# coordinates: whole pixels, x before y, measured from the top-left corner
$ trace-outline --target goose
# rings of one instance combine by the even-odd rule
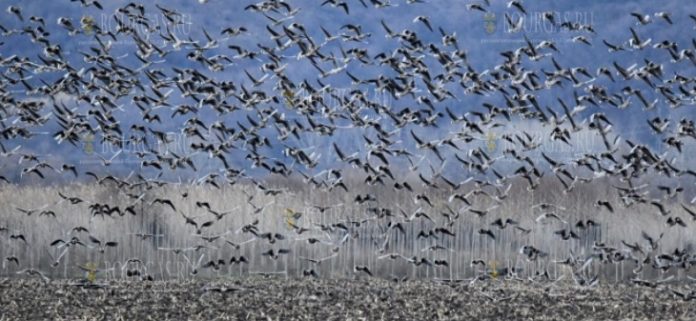
[[[431,32],[434,32],[432,28],[429,20],[428,17],[424,16],[417,16],[413,19],[413,23],[420,22],[424,24]]]
[[[648,24],[652,22],[651,17],[650,15],[646,15],[636,12],[632,12],[630,15],[636,18],[637,22],[636,24],[643,25],[644,25]]]
[[[24,21],[24,19],[22,15],[22,11],[20,7],[11,5],[7,7],[7,12],[16,16],[20,21]]]
[[[45,273],[37,269],[32,268],[28,268],[15,272],[17,274],[25,274],[31,276],[36,276],[40,277],[46,284],[52,280],[48,277],[47,277]]]
[[[332,5],[334,7],[342,7],[346,14],[350,14],[348,5],[345,1],[333,0],[325,0],[325,1],[321,3],[321,6],[328,4]]]
[[[519,0],[512,0],[507,3],[507,8],[515,7],[518,11],[519,10],[522,14],[527,15],[527,13],[521,1]]]
[[[650,44],[652,39],[650,38],[644,40],[641,40],[636,31],[631,27],[630,29],[632,36],[629,40],[628,42],[631,47],[635,49],[641,50],[646,47]]]

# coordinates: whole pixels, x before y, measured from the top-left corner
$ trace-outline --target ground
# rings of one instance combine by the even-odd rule
[[[86,284],[68,280],[44,282],[38,279],[0,279],[0,320],[306,320],[586,320],[696,320],[696,305],[677,297],[673,291],[691,292],[687,285],[663,285],[653,288],[630,285],[599,285],[588,289],[562,283],[548,284],[525,281],[510,281],[464,282],[452,284],[429,281],[410,281],[399,283],[376,279],[336,280],[271,278],[256,277],[236,280],[155,281],[151,282],[116,281],[95,284]]]

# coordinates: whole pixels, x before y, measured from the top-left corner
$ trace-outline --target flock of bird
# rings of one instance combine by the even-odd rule
[[[544,11],[545,22],[561,29],[569,52],[588,46],[604,46],[607,50],[595,68],[563,65],[566,53],[555,40],[532,40],[521,29],[529,10],[526,1],[514,0],[499,8],[488,0],[466,4],[466,14],[481,17],[488,11],[505,10],[510,32],[524,40],[491,58],[498,63],[486,70],[470,63],[466,47],[473,47],[428,15],[415,15],[409,28],[400,31],[392,20],[362,25],[357,11],[409,6],[421,13],[431,4],[424,0],[406,0],[399,4],[384,0],[327,0],[314,5],[327,14],[355,19],[344,26],[323,26],[310,17],[300,22],[303,11],[290,0],[268,0],[246,5],[240,15],[251,15],[259,26],[232,25],[221,30],[191,29],[202,37],[180,35],[185,13],[161,4],[128,3],[107,16],[115,28],[104,28],[90,19],[60,18],[53,22],[27,12],[19,5],[9,6],[1,24],[3,53],[15,42],[29,40],[32,54],[0,56],[0,179],[9,184],[63,179],[117,187],[117,192],[130,200],[129,207],[60,193],[60,201],[117,226],[120,217],[148,215],[150,209],[169,213],[172,220],[184,220],[200,243],[189,248],[159,248],[182,256],[197,270],[247,264],[248,257],[216,258],[213,251],[197,260],[190,253],[204,250],[210,244],[241,249],[253,242],[268,244],[259,255],[271,261],[292,252],[289,248],[273,246],[279,241],[298,240],[332,249],[330,256],[304,259],[315,265],[334,259],[366,225],[380,229],[378,252],[363,255],[434,269],[446,269],[453,263],[445,259],[406,255],[391,248],[389,242],[410,232],[407,226],[427,221],[432,228],[409,236],[428,244],[427,252],[449,251],[442,241],[462,238],[452,229],[464,217],[497,217],[472,229],[476,237],[496,242],[502,230],[510,228],[523,235],[537,229],[497,210],[508,200],[513,183],[533,192],[549,176],[562,185],[561,195],[575,193],[579,185],[605,180],[621,202],[608,198],[594,200],[595,214],[589,219],[572,222],[564,218],[574,209],[546,202],[531,207],[538,217],[534,223],[558,226],[553,235],[560,242],[572,242],[584,237],[583,231],[601,227],[603,217],[624,209],[649,206],[665,224],[664,233],[689,226],[696,218],[696,210],[679,181],[692,182],[696,172],[675,159],[696,135],[693,119],[660,117],[658,111],[692,108],[696,101],[693,72],[696,62],[696,40],[685,44],[666,39],[651,39],[643,30],[647,24],[664,24],[664,28],[690,30],[696,19],[683,13],[632,13],[636,24],[625,28],[623,39],[603,39],[593,25],[562,21],[551,11]],[[263,196],[279,197],[289,189],[271,185],[273,179],[299,179],[311,189],[343,193],[354,201],[350,204],[335,202],[312,206],[320,215],[333,207],[355,207],[360,218],[306,226],[292,220],[290,232],[260,229],[265,206],[248,197],[257,220],[243,226],[225,226],[225,217],[239,215],[238,211],[213,208],[207,200],[181,196],[196,206],[199,216],[183,212],[175,200],[161,196],[140,206],[149,190],[173,184],[162,177],[177,177],[179,172],[196,175],[191,184],[217,189],[236,184],[249,184]],[[636,264],[632,282],[653,287],[660,282],[638,278],[643,268],[667,273],[691,268],[696,256],[689,246],[663,251],[660,237],[637,231],[638,238],[611,245],[595,239],[584,255],[570,254],[555,263],[570,266],[574,280],[581,285],[596,285],[597,276],[588,274],[590,264],[610,265],[626,261]],[[88,171],[78,163],[64,162],[32,151],[31,140],[44,141],[48,130],[55,144],[81,153],[87,137],[98,137],[99,144],[117,147],[113,156],[88,155],[102,160]],[[52,268],[62,266],[65,255],[78,248],[105,253],[120,245],[91,235],[89,227],[75,226],[68,235],[48,244],[30,244],[50,248]],[[573,147],[575,134],[586,131],[595,134],[603,140],[600,152],[588,152],[567,161],[542,151],[545,144],[559,143]],[[656,144],[621,138],[616,117],[636,110],[648,116],[647,123],[636,123],[660,141]],[[509,148],[497,153],[486,147],[488,133],[499,128],[514,128],[521,122],[534,123],[549,134],[541,138],[522,130],[497,138]],[[39,208],[2,204],[2,216],[47,216],[62,219],[49,203]],[[405,193],[419,208],[414,212],[380,200],[369,188]],[[3,266],[48,279],[45,272],[20,260],[17,256],[6,256]],[[27,230],[0,224],[1,242],[26,243]],[[530,262],[549,255],[542,245],[522,244],[516,254]],[[513,277],[519,272],[512,268],[491,271],[482,259],[470,263],[483,268],[477,279],[498,275]],[[173,143],[171,128],[188,142],[184,152],[158,149],[157,143]],[[55,40],[57,35],[91,43],[69,53]],[[110,171],[119,157],[136,159],[125,175]],[[96,0],[79,0],[84,12],[106,12]],[[627,51],[641,58],[629,65],[611,57]],[[128,276],[142,276],[136,265],[148,257],[130,258]],[[355,264],[354,274],[373,276],[374,267]],[[248,241],[236,243],[226,238],[231,233],[248,236]],[[324,156],[308,143],[318,141],[327,146]],[[374,43],[387,43],[395,48],[376,53]],[[165,25],[154,24],[151,13],[164,16]],[[145,241],[162,235],[139,233],[135,236]],[[573,97],[554,96],[554,92],[573,91]],[[204,161],[215,169],[205,172],[198,166]],[[316,270],[304,269],[303,276],[318,276]],[[658,186],[650,181],[659,177],[669,183]],[[131,153],[128,146],[145,146]],[[473,200],[487,198],[486,206]],[[479,107],[468,102],[484,100]],[[130,41],[126,50],[119,42]]]

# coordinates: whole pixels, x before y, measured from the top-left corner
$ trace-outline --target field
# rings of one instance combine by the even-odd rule
[[[44,283],[36,280],[4,279],[0,281],[0,320],[23,319],[84,320],[387,320],[653,320],[657,312],[662,320],[693,320],[696,316],[696,305],[677,298],[671,291],[687,292],[693,288],[684,286],[650,288],[621,285],[581,288],[565,282],[538,284],[521,281],[499,281],[449,284],[426,281],[411,281],[399,283],[376,279],[298,279],[249,277],[244,279],[208,281],[204,280],[149,282],[115,281],[106,283],[101,287],[87,287],[67,281]]]

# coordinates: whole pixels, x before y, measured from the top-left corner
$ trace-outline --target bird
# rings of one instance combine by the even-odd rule
[[[694,291],[690,291],[686,293],[681,292],[676,290],[672,290],[672,293],[679,298],[686,302],[686,301],[690,301],[694,299],[696,299],[696,292]]]
[[[649,203],[658,209],[659,213],[663,216],[666,216],[670,214],[671,212],[671,210],[666,208],[662,202],[658,200],[653,200],[649,202]]]
[[[356,265],[355,267],[354,265],[354,271],[357,272],[361,272],[366,274],[369,276],[373,276],[372,272],[370,270],[367,266]]]
[[[70,35],[74,35],[78,33],[79,30],[74,26],[69,18],[63,17],[59,17],[57,20],[57,24],[62,26],[66,29],[68,30]]]
[[[248,32],[247,28],[243,26],[239,27],[230,27],[226,28],[221,31],[221,35],[224,35],[230,37],[237,36],[242,34]]]
[[[248,258],[247,260],[245,256],[234,257],[234,256],[230,258],[229,264],[238,264],[236,265],[243,264],[247,264],[249,263]]]
[[[681,206],[688,215],[691,216],[692,220],[696,221],[696,211],[693,210],[689,208],[686,205],[682,204],[681,205]]]
[[[39,270],[32,268],[27,268],[16,272],[16,274],[25,274],[31,276],[37,276],[41,278],[46,283],[51,281],[52,280],[48,277],[47,277],[45,273]]]
[[[489,237],[494,240],[496,239],[496,237],[494,233],[491,230],[487,229],[479,229],[477,233],[481,235],[485,235]]]
[[[201,254],[199,258],[194,262],[186,255],[182,253],[181,254],[185,260],[187,262],[190,269],[190,274],[193,275],[197,275],[201,266],[201,264],[205,256],[205,253]]]
[[[420,15],[422,16],[416,16],[413,20],[414,23],[419,22],[423,23],[432,33],[433,31],[433,29],[428,18],[429,17],[424,16]]]
[[[500,206],[496,204],[486,209],[482,209],[482,210],[470,208],[468,210],[473,213],[477,215],[478,217],[482,217],[486,216],[489,212],[499,207]]]
[[[323,6],[327,4],[331,4],[334,7],[342,7],[346,14],[350,14],[348,5],[345,1],[333,0],[326,0],[321,3],[321,6]]]
[[[507,3],[507,8],[515,7],[518,10],[523,14],[526,15],[527,13],[521,1],[519,0],[512,0]]]
[[[50,266],[54,268],[59,266],[60,264],[61,259],[67,254],[69,249],[67,248],[58,253],[58,256],[56,257],[49,251],[47,251],[51,259],[51,263]]]
[[[567,221],[566,221],[553,212],[547,212],[538,216],[535,220],[538,223],[546,224],[549,220],[553,219],[558,221],[564,224],[567,224]]]
[[[580,220],[574,225],[577,229],[584,230],[588,229],[592,227],[599,226],[599,223],[595,222],[594,220],[588,219],[586,220]]]
[[[650,38],[643,40],[639,37],[636,31],[631,27],[630,29],[632,37],[630,38],[628,43],[632,48],[636,49],[641,50],[649,45],[652,40],[651,38]]]
[[[103,8],[101,4],[98,1],[94,0],[71,0],[71,2],[74,2],[79,1],[83,7],[86,7],[93,6],[99,9],[99,10],[103,10]]]
[[[24,17],[23,19],[21,8],[17,6],[10,5],[7,9],[7,12],[16,16],[20,21],[24,21]]]
[[[658,17],[664,19],[667,23],[671,25],[673,24],[670,13],[666,12],[657,12],[653,15],[656,17]]]
[[[580,239],[580,237],[573,231],[568,228],[565,228],[554,232],[554,234],[559,235],[563,240],[576,239]]]
[[[14,264],[18,266],[20,265],[19,260],[16,256],[7,256],[9,257],[5,257],[5,260],[9,262],[16,263]]]
[[[608,49],[609,52],[613,52],[622,51],[625,49],[623,47],[619,45],[615,45],[610,43],[605,40],[603,40],[603,42]]]
[[[603,207],[607,209],[610,213],[614,213],[614,209],[610,202],[609,201],[601,200],[597,200],[594,205],[599,208],[599,207]]]
[[[672,227],[676,226],[677,225],[682,227],[686,227],[687,226],[685,222],[679,217],[678,216],[674,217],[671,216],[667,219],[666,224],[667,226]]]
[[[530,245],[525,245],[520,248],[519,253],[525,256],[525,258],[529,261],[535,261],[540,257],[546,257],[548,254]]]
[[[210,268],[211,268],[216,271],[219,271],[222,267],[226,265],[226,261],[221,259],[217,259],[219,260],[211,260],[202,265],[201,267],[205,269]]]
[[[290,249],[286,249],[282,248],[275,251],[273,250],[275,249],[270,249],[266,251],[261,253],[262,256],[265,256],[270,258],[274,260],[277,260],[280,256],[281,255],[285,255],[291,253]]]
[[[505,20],[507,23],[508,31],[511,33],[516,33],[522,31],[522,30],[524,26],[524,17],[520,17],[515,21],[510,15],[506,13],[505,16]]]
[[[9,240],[20,240],[26,245],[28,245],[25,235],[20,233],[12,233],[14,234],[10,234],[9,238],[11,239]]]
[[[114,247],[118,246],[118,242],[112,241],[102,241],[91,235],[89,235],[89,238],[92,243],[96,245],[98,250],[100,253],[104,253],[106,248],[109,247]]]
[[[316,258],[299,257],[299,258],[307,261],[313,264],[319,265],[323,262],[334,258],[338,256],[338,253],[334,253],[334,254],[321,258],[314,259]]]
[[[585,44],[589,46],[591,46],[592,45],[588,39],[584,36],[576,36],[571,39],[574,42],[580,42]]]
[[[492,222],[491,225],[498,227],[500,229],[505,229],[507,226],[512,225],[518,225],[519,223],[513,219],[507,218],[504,221],[502,218],[498,218]]]
[[[549,210],[554,209],[562,211],[565,211],[566,209],[565,207],[550,203],[545,203],[541,202],[543,203],[538,203],[534,205],[531,206],[532,209],[539,208],[542,210]]]
[[[175,212],[177,211],[176,208],[171,200],[163,198],[157,198],[153,200],[150,205],[160,204],[169,206],[169,208],[170,208]]]
[[[487,12],[487,10],[481,4],[477,3],[473,3],[471,4],[467,4],[466,6],[467,10],[477,10],[483,12]]]
[[[651,17],[650,15],[646,15],[636,12],[632,12],[630,15],[636,18],[637,22],[637,24],[644,25],[651,23]]]

